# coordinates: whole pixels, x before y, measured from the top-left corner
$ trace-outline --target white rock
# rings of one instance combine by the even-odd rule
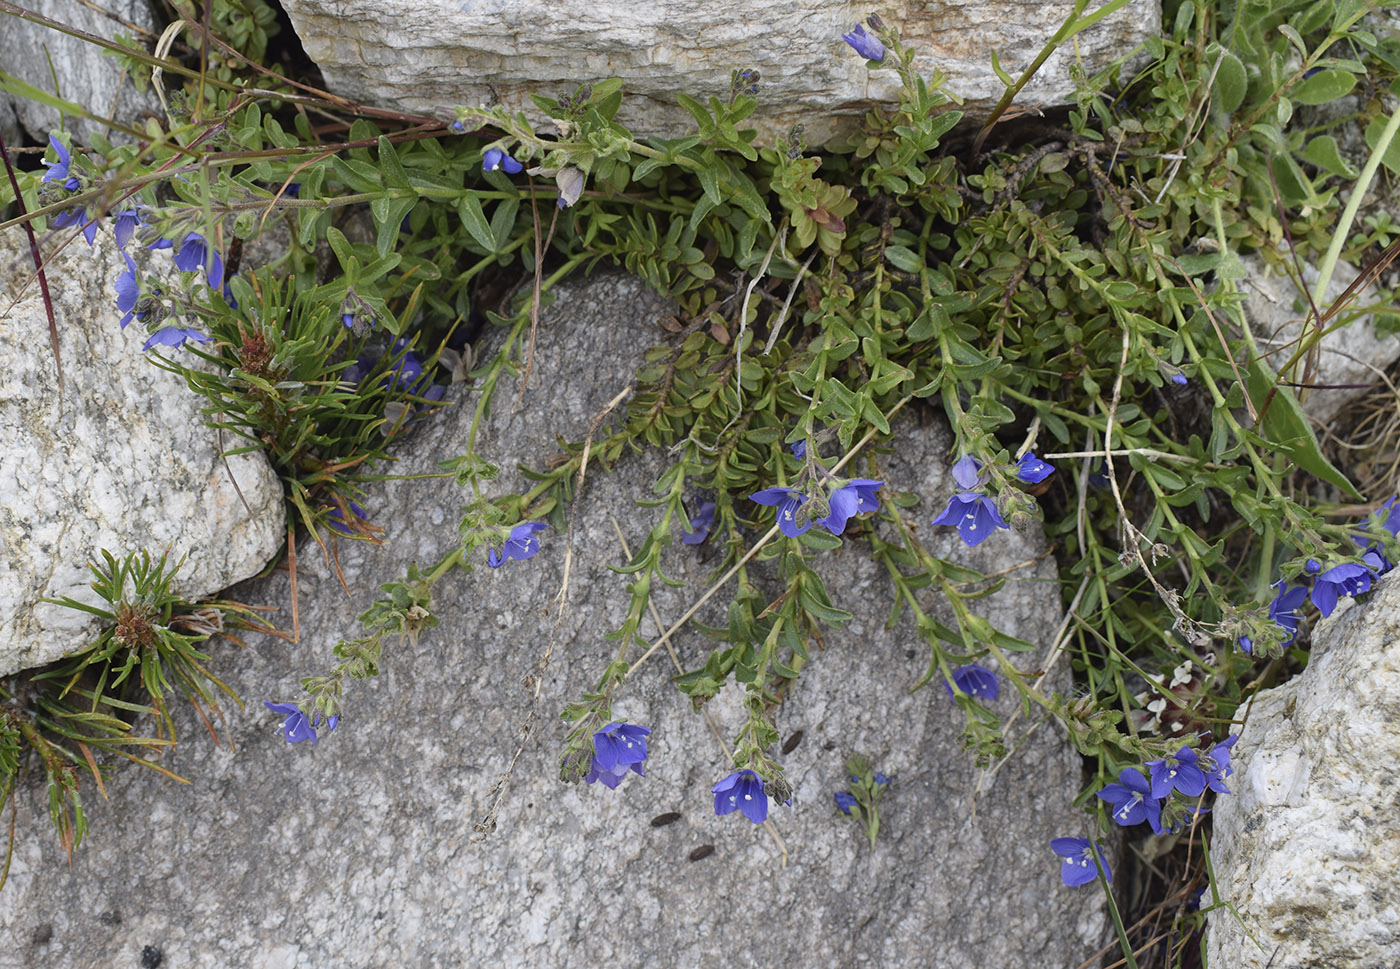
[[[1244,969],[1322,967],[1329,969],[1372,969],[1400,964],[1400,782],[1395,767],[1400,755],[1400,617],[1400,573],[1390,573],[1363,601],[1347,600],[1315,630],[1310,665],[1298,679],[1257,695],[1233,756],[1237,772],[1228,782],[1234,794],[1216,800],[1212,856],[1221,894],[1238,908],[1243,926],[1223,907],[1209,915],[1209,965]]]
[[[1344,324],[1322,338],[1316,371],[1308,382],[1312,386],[1330,386],[1338,389],[1297,390],[1306,413],[1318,423],[1326,423],[1380,380],[1385,368],[1400,357],[1400,334],[1377,336],[1370,314],[1352,315],[1350,319],[1344,314],[1327,325]],[[1246,295],[1245,311],[1260,351],[1275,371],[1284,366],[1296,350],[1302,322],[1310,312],[1305,297],[1288,277],[1271,270],[1258,257],[1245,257],[1246,276],[1240,283]],[[1357,276],[1356,269],[1339,262],[1327,289],[1326,300],[1318,306],[1323,313]],[[1304,281],[1311,286],[1317,281],[1317,271],[1311,266],[1304,266]],[[1353,305],[1364,305],[1375,297],[1364,291]]]
[[[100,117],[113,117],[129,124],[142,109],[159,110],[159,104],[150,90],[138,94],[119,62],[88,41],[6,14],[0,14],[0,62],[6,71],[44,91],[83,106]],[[147,0],[99,0],[95,3],[78,0],[22,0],[18,5],[49,19],[110,40],[120,34],[134,37],[149,49],[154,40],[154,18]],[[13,147],[18,125],[42,143],[49,132],[61,127],[58,110],[28,99],[0,92],[0,132]],[[95,123],[70,114],[62,119],[63,127],[84,144]]]
[[[0,675],[47,663],[84,645],[99,626],[93,617],[40,600],[65,596],[96,604],[87,564],[105,548],[118,555],[145,548],[154,556],[169,548],[172,562],[188,555],[175,586],[185,598],[205,597],[261,570],[278,548],[286,529],[280,482],[261,453],[221,460],[215,432],[204,424],[198,408],[205,402],[186,388],[183,380],[142,358],[143,326],[119,327],[113,285],[124,264],[106,229],[91,251],[80,238],[50,260],[46,271],[60,338],[65,393],[59,395],[47,320],[23,231],[11,231],[0,239],[0,470]],[[254,513],[251,521],[229,477],[231,471]],[[55,233],[44,245],[50,252],[67,233]]]
[[[375,104],[450,118],[452,105],[502,104],[540,118],[529,96],[572,94],[577,86],[614,76],[624,79],[624,101],[618,118],[640,137],[687,135],[694,121],[676,102],[676,92],[728,99],[732,70],[755,67],[761,74],[758,111],[746,121],[767,142],[801,122],[808,144],[822,144],[838,132],[850,132],[874,105],[896,103],[899,84],[893,70],[872,71],[840,38],[873,10],[869,4],[815,0],[576,0],[572,2],[526,3],[511,0],[284,0],[283,4],[309,56],[323,69],[330,90]],[[1013,77],[1031,63],[1073,8],[1069,0],[991,0],[975,4],[909,0],[880,10],[887,23],[898,27],[922,74],[942,69],[972,111],[985,113],[1005,89],[991,69],[991,52]],[[1089,73],[1097,72],[1159,32],[1161,16],[1158,0],[1138,0],[1053,54],[1017,99],[1020,107],[1066,102],[1075,88],[1069,72],[1077,51]]]

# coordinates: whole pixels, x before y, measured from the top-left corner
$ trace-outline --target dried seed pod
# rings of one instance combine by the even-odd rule
[[[689,855],[689,860],[693,862],[701,860],[715,853],[715,846],[712,844],[706,844],[698,847],[691,851]]]
[[[655,816],[650,822],[652,827],[662,827],[673,823],[679,820],[683,816],[678,812],[667,812]]]

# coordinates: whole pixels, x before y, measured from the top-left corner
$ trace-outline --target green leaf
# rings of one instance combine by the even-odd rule
[[[474,241],[488,253],[493,253],[497,251],[495,238],[486,219],[480,202],[474,193],[469,192],[459,198],[457,208],[462,224]]]
[[[1214,65],[1215,75],[1212,85],[1212,93],[1215,105],[1226,113],[1231,113],[1238,109],[1247,93],[1248,81],[1246,71],[1239,57],[1227,49],[1214,44],[1210,46],[1218,52],[1218,66]]]
[[[1301,154],[1302,158],[1326,173],[1354,179],[1359,172],[1341,156],[1336,139],[1330,135],[1319,135],[1310,139]]]
[[[1357,501],[1363,498],[1342,472],[1332,465],[1322,453],[1310,423],[1290,388],[1276,383],[1275,379],[1258,360],[1252,360],[1246,370],[1246,382],[1250,398],[1257,410],[1261,410],[1272,389],[1273,393],[1263,419],[1263,430],[1271,440],[1286,448],[1289,455],[1297,465],[1320,479],[1335,485]]]
[[[1390,171],[1400,174],[1400,138],[1394,138],[1391,142],[1382,158],[1382,162]],[[1366,128],[1364,135],[1368,147],[1374,151],[1386,126],[1386,118],[1376,118]]]
[[[1318,105],[1328,103],[1349,93],[1356,85],[1356,76],[1343,70],[1328,69],[1321,70],[1301,82],[1290,94],[1291,99],[1297,103],[1307,105]]]
[[[924,268],[924,263],[915,252],[904,246],[895,245],[886,248],[884,254],[890,263],[902,271],[913,273],[921,272]]]
[[[378,145],[379,161],[385,184],[391,187],[403,189],[412,189],[411,184],[392,144],[386,136],[379,136]]]

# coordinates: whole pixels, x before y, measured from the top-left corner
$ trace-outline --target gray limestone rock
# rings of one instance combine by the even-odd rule
[[[1305,673],[1286,684],[1257,694],[1231,759],[1237,771],[1229,782],[1233,795],[1216,800],[1212,858],[1221,894],[1238,908],[1243,925],[1223,908],[1209,915],[1209,965],[1247,969],[1373,969],[1400,964],[1400,784],[1394,766],[1400,753],[1395,724],[1400,721],[1400,579],[1392,572],[1362,600],[1345,599],[1314,631],[1311,658]]]
[[[1345,315],[1331,321],[1329,327],[1340,322],[1344,325],[1325,334],[1320,344],[1316,370],[1309,383],[1320,388],[1300,393],[1304,411],[1319,424],[1326,424],[1383,379],[1385,369],[1400,357],[1400,334],[1378,335],[1370,314],[1353,314],[1349,321]],[[1260,350],[1275,371],[1284,366],[1296,350],[1303,323],[1310,313],[1305,296],[1287,276],[1271,271],[1260,257],[1245,257],[1246,275],[1240,283],[1246,295],[1245,310]],[[1357,270],[1340,262],[1328,286],[1327,301],[1318,307],[1324,312],[1357,276]],[[1304,266],[1304,281],[1311,287],[1319,278],[1313,266]],[[1357,302],[1369,302],[1372,294],[1362,293]]]
[[[624,100],[619,119],[640,137],[677,137],[693,131],[693,118],[678,105],[675,93],[728,98],[732,70],[757,68],[761,75],[758,111],[746,121],[768,143],[800,122],[808,144],[822,144],[838,133],[850,133],[873,105],[897,103],[898,80],[892,71],[872,71],[840,38],[872,11],[868,4],[819,0],[662,0],[645,3],[616,0],[533,3],[475,0],[446,5],[425,0],[284,0],[283,4],[309,56],[321,67],[332,91],[378,105],[450,118],[453,105],[502,105],[538,117],[530,94],[554,97],[613,75],[624,79]],[[942,70],[973,113],[985,114],[1005,90],[990,66],[993,50],[1012,77],[1029,65],[1074,8],[1069,0],[994,0],[973,4],[912,0],[880,9],[885,21],[899,27],[920,71]],[[1158,0],[1139,0],[1075,39],[1085,70],[1096,73],[1159,32],[1161,13]],[[1021,107],[1066,103],[1075,89],[1069,70],[1077,53],[1071,43],[1055,53],[1019,97]]]
[[[99,561],[102,548],[118,556],[143,549],[155,556],[169,548],[172,562],[189,555],[174,587],[188,599],[211,595],[262,570],[285,538],[282,485],[261,453],[232,457],[225,468],[215,432],[203,424],[202,399],[189,391],[180,377],[155,367],[140,350],[146,335],[140,324],[121,330],[114,295],[115,278],[126,266],[105,228],[91,250],[79,237],[46,263],[60,341],[65,393],[59,394],[46,314],[23,231],[12,231],[0,240],[0,435],[0,542],[0,675],[50,662],[86,644],[100,626],[91,615],[40,601],[65,596],[96,605],[87,562]],[[63,243],[68,233],[57,233],[43,242],[50,253]],[[250,519],[229,474],[255,513]]]
[[[99,117],[114,118],[130,125],[141,109],[160,110],[153,92],[138,93],[118,61],[88,41],[5,13],[0,13],[0,62],[7,72],[46,92],[83,106]],[[154,42],[154,18],[148,0],[101,0],[95,3],[72,0],[25,0],[18,5],[64,25],[108,39],[123,34],[149,46]],[[28,99],[0,92],[0,132],[12,146],[20,126],[37,142],[46,142],[48,133],[61,127],[58,110]],[[62,119],[62,126],[84,144],[95,122],[71,114]]]
[[[447,576],[435,591],[440,625],[413,646],[388,646],[380,678],[351,687],[346,715],[322,748],[283,742],[261,700],[294,701],[300,676],[326,669],[337,638],[352,636],[378,585],[452,549],[464,495],[451,479],[384,481],[363,502],[388,543],[340,542],[337,551],[349,596],[316,548],[299,550],[300,644],[251,637],[248,650],[220,649],[215,663],[244,694],[247,709],[226,711],[218,747],[187,723],[168,766],[193,778],[188,788],[130,769],[108,781],[110,800],[93,805],[93,833],[70,867],[44,826],[42,791],[31,781],[20,797],[21,840],[0,911],[0,969],[131,964],[148,944],[176,966],[649,967],[705,966],[1035,967],[1077,965],[1104,941],[1103,896],[1061,886],[1050,838],[1084,833],[1087,819],[1070,805],[1082,782],[1080,761],[1052,726],[1021,720],[1013,736],[1025,742],[994,776],[984,777],[960,746],[961,715],[938,685],[910,694],[929,656],[907,615],[887,630],[892,587],[859,538],[816,557],[835,602],[856,615],[846,629],[828,632],[777,718],[784,737],[800,729],[805,737],[783,760],[796,795],[770,814],[788,858],[767,831],[735,816],[715,817],[710,788],[733,769],[719,743],[668,680],[674,672],[662,651],[640,669],[613,712],[653,728],[646,777],[629,776],[617,790],[559,783],[560,706],[592,686],[617,647],[602,636],[621,622],[627,603],[614,517],[634,549],[658,512],[639,506],[665,464],[660,454],[625,455],[613,473],[591,470],[574,518],[566,613],[556,614],[567,535],[551,528],[534,558]],[[645,346],[669,339],[653,321],[673,310],[627,277],[567,283],[541,323],[532,384],[514,411],[515,383],[504,380],[478,446],[503,468],[501,494],[520,486],[516,461],[541,468],[561,436],[580,440],[592,416],[630,381]],[[922,528],[933,552],[990,570],[1017,566],[1005,590],[976,603],[999,627],[1045,646],[1062,613],[1058,583],[1041,535],[1004,533],[969,551],[952,530]],[[954,491],[942,423],[904,419],[898,446],[861,471],[925,496],[916,520],[928,521]],[[876,850],[833,808],[832,793],[845,786],[844,758],[860,751],[891,777]],[[416,430],[396,471],[424,473],[463,449],[473,410],[470,398]],[[704,552],[678,543],[665,551],[664,569],[685,587],[657,590],[662,621],[675,620],[711,578]],[[281,626],[291,626],[285,574],[240,587],[242,601],[279,603]],[[532,709],[538,716],[506,785],[496,830],[477,834]],[[732,737],[743,716],[733,689],[708,706],[722,733]],[[712,644],[691,630],[674,643],[684,663],[699,664]],[[1017,706],[1009,688],[993,707],[1006,716]],[[1064,690],[1069,674],[1060,663],[1049,686]],[[718,599],[700,617],[714,623],[724,608]],[[671,811],[681,819],[655,828],[650,819]],[[757,568],[754,581],[773,589],[772,574]]]

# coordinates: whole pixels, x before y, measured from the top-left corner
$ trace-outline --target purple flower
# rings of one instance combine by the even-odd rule
[[[415,352],[407,350],[399,361],[393,372],[392,386],[396,388],[404,388],[409,387],[416,383],[423,374],[423,363]],[[409,344],[409,340],[405,338],[398,338],[391,346],[390,355],[401,353]]]
[[[212,250],[203,236],[197,233],[189,233],[174,256],[174,262],[177,269],[186,272],[195,271],[200,268],[204,267],[210,287],[217,290],[222,286],[223,262],[220,256]]]
[[[881,772],[877,771],[873,777],[874,784],[883,786],[891,782],[889,778]]]
[[[879,500],[876,492],[883,486],[883,482],[866,479],[854,479],[833,493],[829,500],[830,513],[827,517],[817,522],[836,535],[841,535],[850,518],[861,513],[878,510]]]
[[[1106,881],[1112,883],[1112,875],[1100,848],[1084,838],[1057,838],[1049,842],[1053,852],[1063,859],[1060,873],[1062,881],[1066,886],[1074,887],[1086,884],[1095,880],[1097,871],[1102,871]]]
[[[1055,471],[1054,467],[1047,462],[1038,458],[1032,452],[1023,456],[1019,461],[1016,472],[1018,478],[1026,483],[1036,484],[1041,482]]]
[[[1369,590],[1377,573],[1363,564],[1343,563],[1326,570],[1317,575],[1314,581],[1311,593],[1312,600],[1324,617],[1329,616],[1334,610],[1340,597],[1361,595]]]
[[[789,488],[776,487],[757,492],[750,496],[751,500],[761,505],[778,507],[777,522],[781,532],[788,537],[795,538],[801,535],[811,527],[811,521],[804,521],[799,525],[796,515],[798,509],[808,500],[807,496]]]
[[[643,763],[647,757],[646,738],[651,732],[648,727],[620,722],[612,722],[593,734],[595,751],[585,782],[591,784],[599,780],[610,789],[615,789],[629,770],[644,777]]]
[[[140,205],[117,213],[113,218],[113,234],[119,248],[125,249],[136,229],[144,225],[144,219]]]
[[[758,824],[766,820],[768,807],[762,779],[752,769],[743,769],[733,773],[714,786],[711,791],[715,795],[714,806],[716,816],[723,816],[738,810],[753,823]]]
[[[115,289],[117,297],[117,310],[123,314],[120,320],[120,326],[123,330],[132,320],[140,294],[140,290],[136,265],[128,254],[122,249],[122,255],[128,267],[127,271],[120,273],[115,282]]]
[[[1277,624],[1289,632],[1288,638],[1282,642],[1283,646],[1291,645],[1296,637],[1299,621],[1296,610],[1301,607],[1309,594],[1306,586],[1288,587],[1281,579],[1274,587],[1282,587],[1269,607],[1269,617]]]
[[[1199,797],[1206,788],[1206,776],[1199,764],[1197,751],[1183,745],[1176,755],[1147,763],[1151,781],[1151,795],[1156,798],[1166,798],[1175,790],[1189,798]]]
[[[870,61],[883,61],[886,51],[884,46],[879,39],[867,33],[862,25],[856,25],[852,32],[842,35],[843,40],[847,42],[858,54]]]
[[[1288,633],[1287,638],[1280,644],[1286,647],[1294,642],[1300,620],[1295,612],[1307,598],[1308,590],[1306,586],[1287,586],[1285,580],[1281,580],[1273,587],[1281,589],[1269,606],[1269,618]],[[1253,645],[1251,637],[1243,635],[1239,637],[1239,644],[1246,653],[1252,653]]]
[[[1160,822],[1161,802],[1152,796],[1149,783],[1140,771],[1134,768],[1126,768],[1120,772],[1119,782],[1106,785],[1096,796],[1112,805],[1112,819],[1120,825],[1129,826],[1147,821],[1155,833],[1161,834],[1163,830]]]
[[[522,171],[523,165],[501,149],[495,147],[485,150],[483,156],[483,170],[489,172],[502,169],[509,174],[517,174]]]
[[[1173,383],[1183,387],[1189,383],[1188,379],[1184,374],[1177,370],[1170,378]]]
[[[461,119],[457,120],[454,120],[449,126],[451,130],[457,133],[461,133],[465,131],[465,123]]]
[[[982,462],[971,455],[965,455],[952,466],[951,472],[954,479],[963,491],[971,491],[981,484],[981,477]]]
[[[705,541],[714,523],[715,505],[714,501],[705,501],[700,506],[696,514],[689,519],[689,530],[682,530],[681,541],[688,545],[699,545]]]
[[[834,793],[834,799],[836,807],[844,814],[851,815],[851,809],[857,805],[857,800],[851,793],[844,791],[839,791]]]
[[[211,338],[192,328],[167,327],[157,331],[148,338],[143,345],[142,350],[146,351],[158,346],[165,346],[180,350],[188,340],[205,343],[212,342]]]
[[[43,161],[48,170],[41,180],[41,184],[46,184],[54,182],[62,182],[63,186],[70,191],[77,190],[81,184],[80,179],[70,172],[71,157],[67,149],[55,134],[51,133],[49,140],[50,145],[58,156],[58,162]]]
[[[323,722],[321,714],[317,712],[314,721],[309,720],[300,708],[294,704],[281,704],[264,701],[264,705],[275,713],[286,716],[285,722],[276,729],[283,733],[289,743],[295,743],[310,739],[314,746],[317,742],[317,729]],[[339,716],[332,716],[325,721],[327,732],[333,731],[338,724]]]
[[[499,556],[494,548],[488,549],[488,565],[493,568],[498,568],[508,559],[526,560],[537,554],[540,549],[540,541],[533,533],[548,527],[546,522],[525,522],[514,527],[504,545],[503,552]]]
[[[800,460],[805,458],[807,445],[805,439],[793,442],[789,448],[793,455]]]
[[[977,664],[968,664],[955,669],[952,674],[953,683],[964,693],[976,699],[996,700],[999,694],[999,684],[994,673],[988,669]],[[945,682],[945,687],[950,697],[954,696],[952,686]]]
[[[94,245],[98,226],[94,218],[88,216],[86,208],[82,206],[76,206],[54,215],[51,225],[55,228],[63,228],[74,225],[78,226],[90,247]]]
[[[974,547],[989,537],[998,528],[1006,529],[1010,527],[1001,516],[993,499],[980,493],[962,492],[952,497],[943,513],[931,522],[935,525],[954,525],[967,545]]]
[[[333,507],[327,517],[327,526],[342,535],[351,536],[356,534],[357,529],[345,521],[340,507]],[[368,516],[366,510],[353,501],[347,501],[351,515],[357,520],[353,524],[357,527],[360,522],[367,521]]]
[[[1223,781],[1234,772],[1230,762],[1230,751],[1238,739],[1238,734],[1231,734],[1224,740],[1214,745],[1207,756],[1210,763],[1215,768],[1206,773],[1208,788],[1218,793],[1231,793]]]

